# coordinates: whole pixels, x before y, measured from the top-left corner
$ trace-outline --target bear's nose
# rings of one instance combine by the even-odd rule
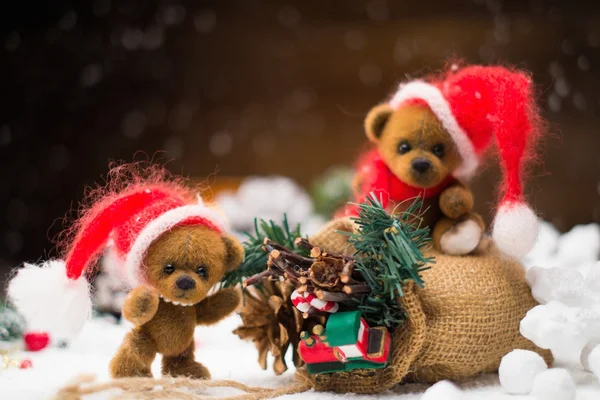
[[[176,281],[176,287],[182,290],[187,290],[194,289],[196,286],[195,281],[190,277],[186,275],[179,277]]]
[[[431,168],[431,162],[428,160],[424,158],[418,158],[412,161],[412,168],[416,171],[420,173],[424,173],[425,172]]]

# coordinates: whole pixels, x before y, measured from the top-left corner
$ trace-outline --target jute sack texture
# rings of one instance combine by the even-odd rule
[[[502,256],[493,245],[483,246],[472,255],[459,257],[445,255],[430,249],[426,254],[436,256],[436,263],[422,274],[425,282],[424,289],[411,282],[404,286],[404,296],[397,299],[407,312],[408,321],[392,333],[391,365],[382,370],[357,370],[341,373],[310,375],[300,369],[298,377],[320,391],[375,393],[386,390],[401,382],[420,382],[433,383],[444,379],[461,380],[481,373],[497,371],[502,357],[513,349],[524,349],[538,352],[550,366],[552,359],[551,353],[536,346],[519,333],[519,323],[527,312],[537,305],[525,280],[523,267],[519,262]],[[339,219],[331,222],[316,235],[310,238],[310,242],[324,250],[337,253],[348,253],[346,236],[336,233],[336,230],[352,231],[352,222],[348,219]]]

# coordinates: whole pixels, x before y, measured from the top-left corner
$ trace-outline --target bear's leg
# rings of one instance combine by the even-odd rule
[[[177,356],[163,356],[162,363],[162,371],[163,375],[169,375],[173,377],[182,376],[200,379],[210,379],[211,376],[207,368],[203,365],[195,361],[194,356],[194,343],[193,341],[184,352]]]
[[[128,333],[125,337],[117,353],[111,361],[109,366],[111,377],[115,378],[126,377],[152,377],[150,367],[156,355],[156,347],[153,341],[141,332],[135,330]]]
[[[471,212],[458,219],[443,218],[438,221],[433,229],[432,236],[435,248],[446,254],[453,255],[465,255],[474,251],[477,247],[483,235],[485,227],[483,220],[479,214]]]

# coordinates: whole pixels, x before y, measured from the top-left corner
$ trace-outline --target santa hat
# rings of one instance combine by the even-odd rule
[[[26,264],[9,283],[8,296],[28,322],[28,329],[49,332],[57,338],[70,338],[78,333],[91,312],[90,289],[86,274],[94,265],[96,260],[109,247],[118,257],[120,271],[124,280],[132,287],[144,282],[144,275],[141,267],[145,253],[153,242],[164,233],[177,226],[188,225],[202,225],[219,232],[223,231],[224,223],[216,212],[204,204],[199,196],[193,196],[182,187],[166,183],[157,183],[149,185],[134,185],[117,194],[106,196],[95,203],[82,217],[78,223],[78,228],[64,260],[50,260],[38,265]]]
[[[532,158],[531,149],[539,133],[539,119],[534,104],[531,78],[523,73],[502,67],[471,66],[460,69],[454,66],[445,77],[428,81],[416,80],[401,85],[390,101],[391,108],[397,109],[408,102],[426,104],[441,122],[452,138],[462,158],[462,163],[453,174],[458,178],[467,180],[474,175],[494,136],[503,173],[503,196],[500,201],[493,226],[493,238],[496,244],[504,253],[518,257],[525,255],[534,245],[538,234],[538,218],[524,200],[522,190],[522,183],[524,162]]]

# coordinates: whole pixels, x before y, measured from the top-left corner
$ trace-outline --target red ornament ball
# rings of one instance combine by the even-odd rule
[[[24,334],[23,339],[24,337],[25,347],[27,351],[33,351],[31,352],[39,351],[43,349],[48,346],[50,339],[48,334],[44,332],[29,332]]]
[[[31,360],[27,359],[26,359],[22,361],[19,366],[20,369],[28,369],[32,367],[33,365]]]

